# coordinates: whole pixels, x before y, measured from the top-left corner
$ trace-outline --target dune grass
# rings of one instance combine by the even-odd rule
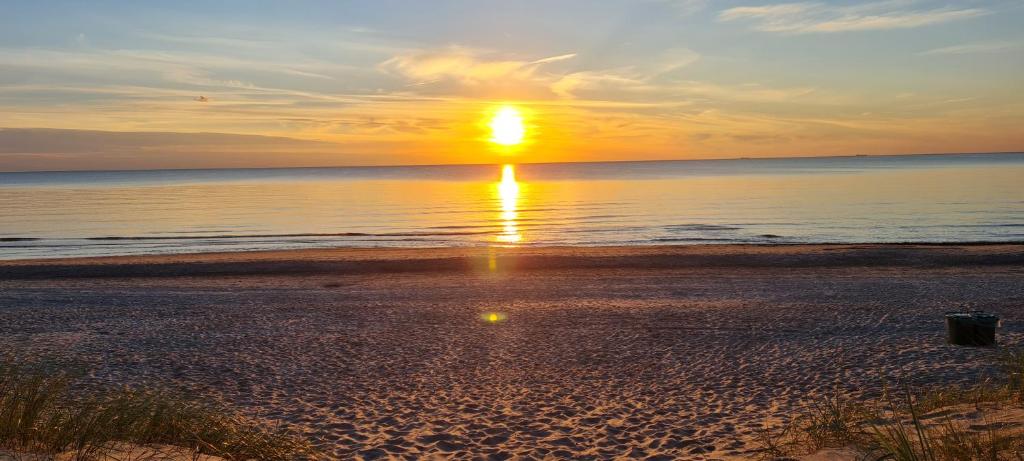
[[[952,387],[943,389],[928,389],[916,393],[909,384],[904,383],[894,388],[884,387],[882,397],[876,401],[857,403],[851,401],[838,390],[822,399],[785,427],[774,431],[775,437],[761,435],[763,459],[787,458],[825,448],[852,448],[866,460],[921,461],[996,461],[1011,460],[1024,461],[1024,431],[1017,429],[1002,430],[996,425],[971,428],[952,418],[935,418],[926,414],[971,404],[975,412],[982,414],[993,409],[1024,406],[1024,350],[1004,351],[999,361],[1000,376],[971,388]],[[764,434],[773,433],[766,428]]]
[[[100,459],[128,445],[165,445],[179,447],[191,457],[210,455],[233,460],[278,460],[312,457],[313,453],[306,442],[279,428],[265,428],[223,409],[179,398],[160,392],[125,389],[82,396],[72,390],[72,379],[64,375],[52,374],[0,362],[0,448],[17,452],[44,455],[60,455],[75,460]]]
[[[991,427],[979,430],[970,430],[961,423],[948,419],[939,424],[930,425],[922,420],[919,406],[909,388],[905,387],[901,402],[890,397],[888,409],[878,420],[865,424],[867,439],[861,440],[860,446],[866,448],[872,459],[882,459],[898,461],[955,461],[1024,459],[1024,432],[1009,432],[999,431]]]
[[[1007,378],[1007,389],[1018,403],[1024,405],[1024,350],[1016,350],[1008,352],[1001,357],[1000,364],[1000,368]]]

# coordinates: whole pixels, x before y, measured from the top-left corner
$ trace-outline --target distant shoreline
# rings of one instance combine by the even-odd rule
[[[513,247],[362,248],[307,249],[130,256],[111,256],[12,260],[0,261],[0,279],[91,278],[214,276],[406,273],[465,273],[498,271],[527,271],[561,269],[635,269],[742,268],[914,267],[940,268],[944,267],[1024,265],[1024,242],[1010,243],[971,243],[811,244],[730,244],[694,245]]]

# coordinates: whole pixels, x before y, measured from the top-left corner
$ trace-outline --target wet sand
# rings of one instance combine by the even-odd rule
[[[837,386],[855,394],[876,392],[882,377],[912,379],[918,384],[974,383],[990,372],[995,350],[946,346],[942,314],[967,302],[1002,315],[1001,343],[1024,345],[1024,245],[800,245],[601,248],[323,250],[0,262],[0,348],[26,360],[53,360],[85,369],[90,383],[168,386],[234,406],[249,415],[290,425],[316,439],[321,449],[337,458],[362,457],[540,459],[631,457],[661,459],[743,458],[753,456],[755,432],[767,422],[785,419]]]

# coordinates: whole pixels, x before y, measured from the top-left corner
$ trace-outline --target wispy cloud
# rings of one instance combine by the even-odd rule
[[[760,31],[782,33],[827,33],[874,30],[915,28],[971,18],[989,14],[989,10],[978,8],[960,8],[950,7],[928,8],[912,8],[916,2],[906,0],[889,0],[853,6],[835,6],[814,2],[785,3],[760,6],[749,6],[730,8],[719,13],[719,20],[724,22],[735,21],[748,21],[753,24],[753,28]]]
[[[550,85],[552,92],[562,98],[572,99],[577,96],[576,92],[601,90],[607,93],[619,91],[635,94],[639,92],[656,92],[661,86],[659,82],[699,60],[701,55],[687,48],[677,47],[664,50],[646,60],[615,68],[577,71],[562,75]]]
[[[804,87],[775,88],[753,83],[734,85],[727,85],[696,81],[681,81],[670,87],[682,94],[716,100],[758,102],[793,102],[798,99],[815,93],[816,89]],[[825,96],[819,94],[816,102],[830,102],[831,100]]]
[[[532,64],[543,64],[561,61],[572,59],[578,55],[575,53],[566,54],[544,58],[533,61]]]
[[[564,99],[574,99],[583,90],[596,90],[613,88],[618,89],[637,89],[647,86],[646,82],[641,78],[613,72],[601,71],[583,71],[566,74],[551,84],[551,91]]]
[[[955,55],[985,53],[996,53],[1008,51],[1021,48],[1021,44],[1012,42],[982,42],[980,43],[971,43],[944,47],[933,49],[919,53],[922,55]]]
[[[494,81],[500,79],[526,79],[532,76],[539,66],[571,59],[577,54],[571,53],[531,60],[521,60],[492,58],[482,51],[464,47],[453,46],[440,50],[419,51],[394,57],[380,64],[381,69],[413,79],[419,82],[430,82],[445,79],[450,79],[469,84]]]
[[[731,101],[784,103],[792,102],[814,93],[817,101],[830,103],[834,100],[810,87],[776,87],[753,83],[727,84],[689,78],[683,69],[701,59],[699,54],[686,48],[664,50],[653,59],[631,65],[608,69],[579,71],[563,75],[550,85],[551,91],[565,100],[618,101],[643,102],[676,106],[689,105],[699,102],[705,103]]]

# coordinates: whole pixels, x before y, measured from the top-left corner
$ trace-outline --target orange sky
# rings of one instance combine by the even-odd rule
[[[1024,150],[1024,94],[1019,78],[1024,72],[1024,7],[1016,1],[978,0],[955,5],[936,0],[799,2],[670,0],[587,2],[433,2],[429,5],[387,1],[371,4],[245,2],[210,5],[159,6],[130,2],[88,6],[70,2],[55,16],[46,5],[18,4],[0,22],[0,170],[180,168],[532,162],[1015,151]],[[503,104],[517,106],[527,122],[524,143],[511,149],[489,142],[488,117]]]

